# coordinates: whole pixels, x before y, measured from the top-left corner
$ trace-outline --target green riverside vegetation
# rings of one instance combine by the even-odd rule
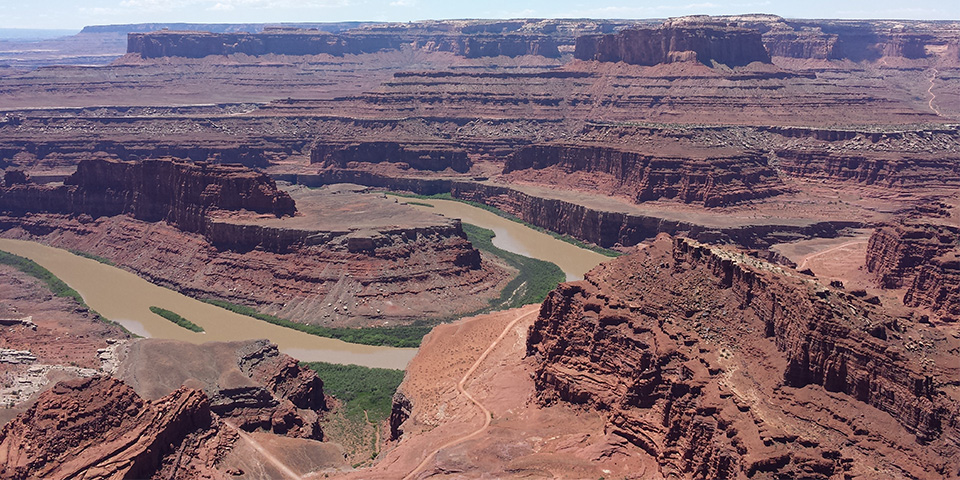
[[[578,247],[592,251],[608,257],[617,257],[623,254],[615,250],[605,248],[595,245],[586,243],[568,235],[561,234],[529,223],[516,216],[494,207],[477,202],[455,198],[449,193],[445,193],[430,195],[422,195],[403,192],[384,192],[387,194],[405,198],[409,198],[431,200],[448,200],[460,202],[495,214],[501,217],[521,224],[527,227]],[[423,202],[408,201],[407,203],[415,205],[423,205]]]
[[[518,275],[503,289],[499,298],[492,301],[488,311],[514,308],[533,303],[540,303],[545,299],[546,295],[566,279],[564,272],[554,263],[528,257],[504,250],[493,245],[492,240],[495,235],[494,231],[463,222],[462,227],[468,238],[475,248],[489,253],[501,258],[519,271]]]
[[[302,362],[302,364],[314,370],[323,382],[324,392],[331,394],[343,402],[345,416],[352,421],[365,421],[365,410],[371,423],[377,425],[389,417],[392,407],[392,398],[403,378],[404,374],[402,370],[371,368],[354,365],[343,365],[320,362]]]
[[[26,274],[34,277],[43,282],[46,286],[55,296],[69,298],[73,300],[92,313],[96,319],[103,322],[111,325],[118,326],[127,333],[135,336],[120,325],[105,318],[87,305],[80,294],[48,270],[30,259],[0,250],[0,264],[8,265],[17,269]]]
[[[68,251],[78,256],[79,256],[97,261],[97,262],[111,266],[116,266],[115,262],[107,258],[94,254],[80,250],[74,249],[68,249]]]
[[[204,329],[176,313],[172,311],[151,305],[148,309],[155,314],[160,316],[186,329],[199,333],[204,332]]]
[[[427,325],[419,325],[384,327],[342,328],[327,327],[315,325],[302,324],[271,315],[258,312],[254,308],[216,299],[202,299],[202,301],[226,309],[235,313],[251,317],[284,327],[293,329],[313,335],[338,339],[346,342],[369,345],[408,348],[418,347],[424,335],[429,332],[432,327]]]

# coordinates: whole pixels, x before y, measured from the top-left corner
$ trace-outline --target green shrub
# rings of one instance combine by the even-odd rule
[[[192,331],[200,333],[204,332],[203,328],[184,318],[175,312],[155,306],[150,306],[148,310],[182,327]]]
[[[97,261],[97,262],[111,266],[116,266],[115,262],[107,258],[94,254],[80,250],[74,249],[69,249],[68,251],[74,254],[79,256]]]
[[[549,292],[566,279],[565,273],[554,263],[528,257],[504,250],[493,245],[492,240],[495,235],[494,231],[463,222],[462,227],[471,243],[478,249],[500,257],[520,272],[501,292],[501,296],[490,303],[493,310],[514,308],[533,303],[541,303]]]
[[[313,335],[337,339],[351,343],[379,346],[387,346],[403,348],[418,348],[423,337],[431,330],[432,326],[418,325],[383,327],[338,328],[304,324],[258,312],[254,308],[216,299],[201,299],[205,302],[226,309],[235,313],[251,317],[284,327],[293,329]]]
[[[370,421],[376,425],[388,418],[392,409],[392,398],[403,378],[404,374],[402,370],[371,368],[353,365],[343,365],[320,362],[303,362],[304,365],[314,370],[323,381],[325,393],[332,394],[344,404],[346,418],[356,421],[364,421],[364,411],[366,411]]]

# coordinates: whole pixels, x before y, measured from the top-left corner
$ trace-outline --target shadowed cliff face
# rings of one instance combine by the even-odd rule
[[[680,61],[698,61],[709,66],[714,62],[731,66],[742,66],[754,62],[770,63],[770,58],[761,40],[759,32],[736,28],[708,26],[665,26],[657,29],[629,29],[613,35],[585,36],[577,39],[575,57],[581,60],[595,60],[603,62],[624,62],[629,64],[649,66]]]
[[[958,374],[957,340],[929,327],[887,314],[885,310],[782,268],[733,252],[661,235],[652,246],[597,267],[584,281],[563,284],[547,298],[529,335],[528,352],[537,362],[536,382],[541,403],[564,401],[595,409],[605,417],[610,428],[658,459],[663,474],[686,478],[831,478],[842,473],[877,478],[894,471],[909,479],[957,475],[960,447],[957,388],[948,382]]]
[[[216,210],[240,211],[244,210],[277,216],[290,216],[296,213],[296,207],[289,195],[278,190],[274,181],[265,175],[244,167],[182,162],[167,159],[130,162],[106,160],[86,160],[79,163],[76,172],[66,179],[62,187],[27,184],[16,184],[0,190],[4,211],[16,214],[36,212],[84,214],[96,217],[126,214],[147,221],[168,221],[187,231],[200,232],[205,228],[206,213]]]

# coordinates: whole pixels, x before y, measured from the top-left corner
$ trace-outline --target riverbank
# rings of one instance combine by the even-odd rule
[[[212,341],[233,341],[266,338],[277,344],[282,352],[304,361],[318,361],[341,364],[353,364],[378,368],[403,368],[415,354],[416,349],[359,345],[313,335],[286,328],[234,313],[153,284],[132,273],[76,255],[64,250],[22,240],[0,239],[0,249],[32,260],[48,270],[80,294],[84,301],[103,316],[119,323],[132,332],[145,337],[177,339],[197,344]],[[157,306],[177,312],[202,327],[206,333],[193,333],[149,311],[149,306]]]

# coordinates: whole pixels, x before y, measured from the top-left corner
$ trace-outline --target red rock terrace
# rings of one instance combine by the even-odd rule
[[[721,156],[715,149],[712,154],[704,151],[698,159],[697,152],[688,150],[677,156],[668,156],[660,152],[642,153],[595,145],[535,145],[522,148],[507,158],[503,172],[507,178],[547,185],[569,183],[579,189],[614,196],[623,196],[637,203],[664,198],[675,199],[685,203],[701,203],[707,207],[721,206],[752,199],[773,196],[789,191],[774,169],[767,165],[767,159],[758,153]]]

